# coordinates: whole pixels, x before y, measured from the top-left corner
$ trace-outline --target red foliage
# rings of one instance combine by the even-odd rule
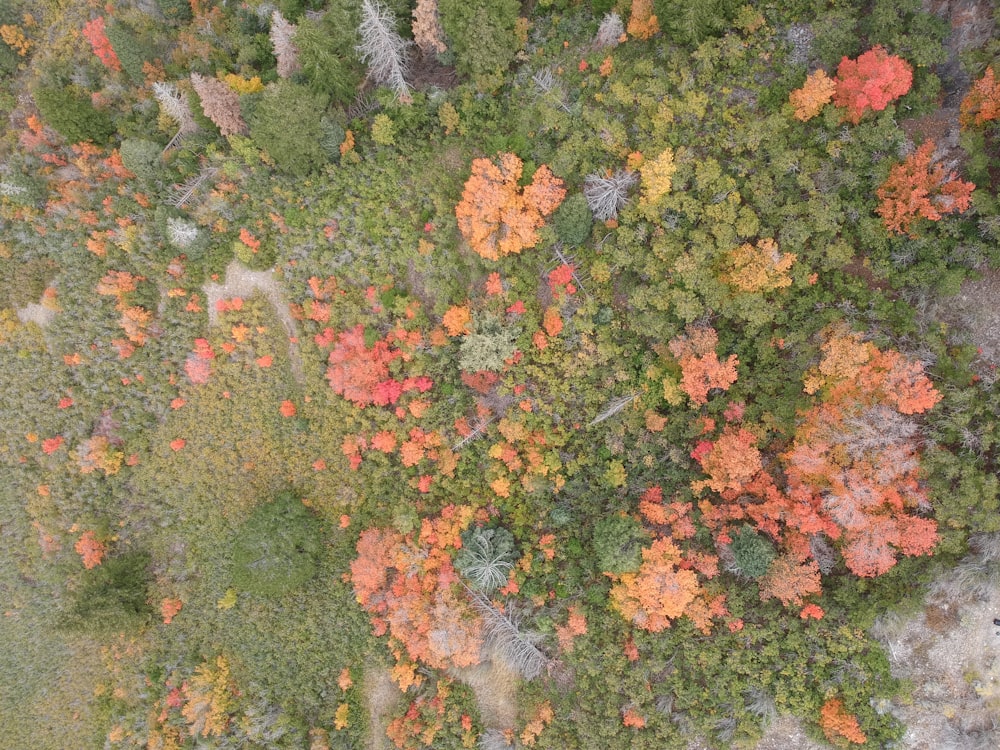
[[[81,34],[90,43],[95,54],[107,68],[113,71],[121,71],[122,67],[120,61],[106,36],[105,27],[105,18],[98,16],[81,27]]]
[[[844,119],[855,124],[859,123],[865,112],[869,110],[878,111],[884,110],[889,103],[907,93],[912,85],[912,67],[899,56],[889,55],[881,46],[876,46],[853,60],[844,57],[838,68],[833,103],[846,109]]]
[[[893,166],[887,179],[879,188],[877,192],[880,203],[876,210],[890,231],[915,235],[911,230],[912,223],[921,217],[934,221],[940,220],[943,214],[964,212],[971,205],[971,194],[975,187],[972,183],[958,180],[954,172],[946,174],[943,165],[931,163],[936,144],[932,141],[926,141],[900,164]]]
[[[365,343],[364,325],[359,324],[353,328],[336,336],[328,328],[316,341],[322,345],[330,345],[333,341],[337,342],[329,356],[326,376],[335,392],[363,408],[371,404],[383,406],[394,404],[405,391],[415,390],[425,393],[432,385],[432,381],[424,376],[408,378],[401,382],[389,377],[389,365],[397,358],[407,358],[403,351],[390,343],[394,338],[392,333],[384,340],[376,341],[370,349]]]

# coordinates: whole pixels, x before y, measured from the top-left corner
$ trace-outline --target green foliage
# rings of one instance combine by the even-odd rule
[[[259,506],[237,533],[233,551],[233,583],[239,589],[261,596],[281,596],[300,587],[315,575],[317,568],[317,558],[322,548],[320,523],[294,492],[283,492],[272,501]]]
[[[771,543],[765,538],[757,533],[749,525],[744,525],[740,530],[732,534],[732,542],[730,546],[739,573],[749,578],[758,578],[767,572],[775,556],[774,549]]]
[[[320,144],[323,134],[321,122],[326,105],[326,97],[314,94],[303,86],[286,81],[280,81],[270,85],[262,93],[249,118],[250,138],[273,159],[278,169],[291,175],[300,177],[320,169],[326,162],[326,155]],[[297,125],[293,128],[288,125],[293,122]]]
[[[635,572],[641,565],[641,550],[651,539],[649,534],[640,523],[630,516],[616,514],[600,519],[595,523],[593,533],[593,549],[599,571],[617,574]]]
[[[26,260],[0,259],[0,307],[20,308],[32,303],[38,303],[45,289],[55,274],[58,268],[55,262],[47,258],[34,258]]]
[[[736,0],[706,0],[696,3],[685,2],[684,0],[655,0],[653,5],[655,14],[664,33],[674,42],[683,45],[696,46],[709,37],[719,35],[728,28],[736,12],[744,4]]]
[[[147,140],[130,138],[122,141],[119,149],[123,165],[140,179],[145,180],[154,180],[161,171],[161,156],[163,148],[160,144]]]
[[[570,248],[578,247],[589,239],[593,222],[593,217],[585,198],[582,194],[574,194],[563,201],[553,216],[553,224],[557,237]]]
[[[449,49],[454,55],[455,67],[458,72],[471,78],[480,90],[492,90],[498,87],[506,70],[514,58],[521,45],[516,33],[519,5],[515,0],[440,0],[438,6],[442,26],[448,39]]]
[[[129,551],[104,560],[100,565],[81,573],[76,588],[71,591],[69,604],[63,616],[63,627],[99,634],[107,634],[123,631],[129,633],[139,630],[148,622],[152,611],[148,601],[150,555],[145,552]]]
[[[34,92],[34,100],[44,120],[70,143],[90,141],[100,144],[107,142],[115,130],[110,117],[103,111],[96,109],[91,102],[89,95],[77,87],[72,85],[63,87],[51,86],[42,86]]]
[[[358,20],[352,8],[345,4],[330,9],[319,21],[304,18],[300,21],[293,41],[299,52],[299,59],[302,69],[299,75],[312,92],[328,95],[332,103],[346,105],[352,100],[364,74],[363,70],[354,51],[354,46],[358,43],[355,30]]]
[[[134,84],[141,85],[145,80],[143,65],[146,60],[144,52],[145,48],[141,41],[137,38],[134,31],[117,19],[112,19],[106,26],[106,36],[121,63],[122,68]]]
[[[192,15],[190,1],[188,0],[156,0],[158,7],[164,18],[171,22],[178,23],[183,23],[191,20]]]
[[[469,373],[482,371],[499,372],[504,368],[506,360],[511,357],[516,349],[516,341],[519,334],[519,329],[504,322],[497,316],[487,313],[481,313],[473,321],[473,330],[462,338],[460,346],[459,363],[462,370]]]

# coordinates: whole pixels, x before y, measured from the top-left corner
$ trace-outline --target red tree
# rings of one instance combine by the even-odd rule
[[[881,46],[876,46],[853,60],[844,57],[838,67],[833,104],[846,108],[844,119],[855,124],[859,123],[862,117],[868,110],[883,111],[889,103],[907,93],[912,85],[912,67],[899,56],[889,55]]]
[[[113,71],[121,71],[121,64],[106,35],[105,28],[105,19],[99,16],[86,23],[81,29],[81,34],[90,43],[95,54],[107,68]]]

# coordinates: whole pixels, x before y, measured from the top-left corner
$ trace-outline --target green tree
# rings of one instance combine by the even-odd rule
[[[259,147],[268,153],[280,170],[296,176],[303,176],[318,169],[327,162],[327,156],[321,145],[324,134],[321,122],[326,106],[326,96],[314,94],[304,86],[286,81],[279,81],[265,90],[250,117],[250,136]]]
[[[514,58],[521,44],[516,31],[520,4],[515,0],[440,0],[438,7],[442,25],[448,38],[450,49],[454,54],[456,70],[462,74],[470,76],[481,90],[492,90],[498,87],[502,81],[504,73]]]
[[[90,141],[100,144],[106,143],[115,131],[111,118],[104,112],[94,107],[88,95],[76,85],[62,86],[42,86],[34,92],[35,102],[44,120],[70,143]]]

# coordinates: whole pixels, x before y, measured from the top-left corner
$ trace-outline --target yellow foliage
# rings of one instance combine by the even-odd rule
[[[648,205],[655,204],[662,197],[668,194],[671,189],[671,179],[677,168],[672,149],[668,147],[654,159],[645,161],[639,166],[642,182],[642,192],[641,203]]]
[[[743,292],[763,292],[790,286],[792,282],[788,272],[798,256],[791,253],[780,253],[776,242],[772,239],[761,239],[754,245],[746,243],[728,253],[727,262],[730,270],[722,276],[721,281]]]
[[[239,94],[252,94],[263,90],[264,86],[259,76],[254,76],[248,79],[234,73],[229,73],[222,76],[222,81]]]
[[[20,56],[24,57],[27,55],[34,43],[26,37],[20,27],[11,25],[2,25],[0,28],[0,36],[7,45]]]

